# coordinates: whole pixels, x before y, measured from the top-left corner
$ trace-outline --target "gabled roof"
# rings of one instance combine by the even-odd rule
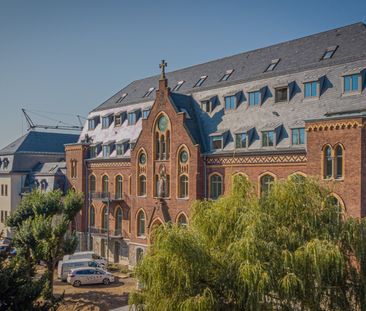
[[[36,131],[31,131],[16,140],[4,148],[0,150],[0,155],[10,155],[22,153],[57,153],[64,154],[64,145],[77,142],[79,135],[59,133],[40,132]]]
[[[290,41],[216,60],[175,71],[166,74],[170,86],[174,86],[180,81],[186,81],[178,91],[182,93],[190,93],[201,90],[219,87],[227,85],[290,73],[342,63],[364,58],[366,54],[366,27],[362,22],[331,30]],[[138,102],[151,101],[155,98],[155,91],[150,96],[143,98],[147,90],[152,87],[158,88],[159,75],[134,81],[95,109],[96,111],[123,106],[127,106]],[[321,60],[324,53],[331,45],[332,46],[339,46],[331,59]],[[274,70],[269,72],[264,72],[273,59],[281,59]],[[234,70],[228,81],[219,82],[220,79],[229,68]],[[208,76],[201,87],[193,88],[202,75]],[[124,92],[128,94],[123,101],[117,102]]]

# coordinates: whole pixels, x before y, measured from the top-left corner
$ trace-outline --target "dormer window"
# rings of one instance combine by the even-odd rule
[[[142,117],[143,119],[147,119],[150,113],[151,109],[152,108],[146,108],[148,109],[144,109],[142,112]]]
[[[108,145],[103,145],[103,157],[106,158],[110,156],[111,151],[111,147],[108,143]]]
[[[123,100],[127,95],[127,93],[123,93],[122,96],[121,96],[117,99],[116,103],[121,103]]]
[[[146,98],[150,96],[151,94],[155,89],[156,88],[153,87],[149,88],[147,92],[144,94],[143,98]]]
[[[204,100],[206,101],[202,101],[201,104],[201,109],[205,112],[210,113],[211,111],[211,101],[209,100]]]
[[[247,146],[247,133],[243,133],[245,132],[241,133],[236,133],[235,136],[235,147],[238,148],[246,148]]]
[[[232,73],[233,73],[234,69],[230,69],[232,70],[227,70],[220,80],[219,81],[219,82],[226,81],[228,80]]]
[[[182,85],[183,85],[185,81],[179,81],[173,89],[172,91],[174,92],[179,90]]]
[[[317,97],[318,95],[318,81],[313,81],[309,82],[305,82],[304,85],[304,97],[306,98]]]
[[[249,92],[249,106],[255,106],[260,105],[261,101],[261,94],[259,90],[257,91]]]
[[[102,128],[104,129],[109,128],[109,127],[111,123],[111,115],[107,115],[107,116],[102,117]]]
[[[263,131],[262,134],[262,147],[270,147],[274,146],[275,134],[276,133],[272,130],[270,131]]]
[[[119,156],[123,156],[126,152],[128,149],[129,144],[129,140],[127,139],[116,143],[116,155]]]
[[[287,102],[288,100],[288,88],[286,85],[285,87],[281,87],[275,88],[275,103],[282,102]]]
[[[211,137],[212,147],[213,150],[219,150],[223,149],[223,135],[216,135],[218,136],[213,136]]]
[[[201,76],[199,80],[198,80],[194,86],[194,88],[196,87],[200,87],[204,82],[207,78],[207,76]]]
[[[237,99],[235,95],[229,95],[231,96],[226,96],[225,99],[225,110],[232,110],[236,109],[236,103]]]
[[[100,117],[92,117],[94,118],[88,119],[88,130],[94,130],[98,124],[98,118]]]
[[[338,47],[339,46],[335,46],[331,47],[328,47],[324,53],[321,59],[322,60],[324,60],[332,58],[335,52]]]
[[[343,90],[344,88],[344,93],[347,93],[356,92],[360,90],[360,74],[354,74],[350,75],[347,75],[343,77],[344,81],[344,85]]]
[[[137,111],[132,112],[128,113],[128,125],[135,125],[137,121]]]
[[[303,128],[293,128],[292,131],[292,145],[304,145],[305,143],[305,129]]]
[[[273,71],[277,65],[279,63],[280,59],[275,59],[273,60],[272,60],[270,64],[265,71],[266,72]]]
[[[90,159],[91,158],[96,158],[98,153],[97,152],[97,146],[91,146],[89,150]]]
[[[122,118],[121,114],[116,114],[114,117],[114,126],[116,127],[121,126],[122,122]]]

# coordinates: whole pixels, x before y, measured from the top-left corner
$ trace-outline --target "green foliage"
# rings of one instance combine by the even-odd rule
[[[154,233],[154,244],[136,268],[136,274],[144,289],[131,295],[130,302],[138,305],[140,309],[149,310],[323,310],[366,310],[365,292],[366,278],[366,220],[341,217],[339,208],[330,197],[330,190],[312,179],[302,178],[294,178],[273,184],[270,193],[258,199],[252,185],[243,177],[236,176],[232,194],[215,201],[203,201],[193,204],[190,224],[187,228],[174,225],[161,226]]]
[[[55,266],[58,260],[62,258],[65,253],[69,253],[74,251],[77,245],[77,238],[74,232],[69,233],[68,230],[70,224],[82,207],[83,203],[83,196],[79,193],[69,192],[64,199],[60,191],[54,191],[43,193],[34,190],[32,193],[24,197],[15,213],[8,220],[8,225],[15,229],[14,242],[17,249],[17,257],[23,258],[29,271],[33,270],[34,263],[41,261],[45,262],[47,268],[44,276],[46,280],[43,287],[43,295],[46,300],[52,303],[57,302],[53,296],[53,275]]]

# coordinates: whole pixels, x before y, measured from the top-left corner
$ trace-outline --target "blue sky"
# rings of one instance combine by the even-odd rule
[[[77,123],[76,119],[70,115],[85,115],[131,81],[159,73],[158,62],[163,58],[168,61],[168,71],[288,40],[349,24],[366,20],[366,1],[356,0],[350,1],[278,1],[214,0],[207,1],[175,0],[166,1],[160,0],[107,0],[103,1],[85,0],[43,0],[0,0],[0,149],[26,131],[26,125],[20,109],[24,108],[38,112],[43,111],[59,113],[52,118]],[[36,117],[37,122],[55,123]]]

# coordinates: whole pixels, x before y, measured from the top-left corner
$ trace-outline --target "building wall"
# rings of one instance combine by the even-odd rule
[[[9,216],[11,212],[11,193],[12,195],[11,186],[11,180],[10,176],[0,176],[0,190],[1,192],[1,187],[2,185],[7,186],[8,190],[7,189],[7,193],[6,197],[5,195],[2,196],[0,191],[0,213],[2,213],[4,219],[5,217],[5,211],[8,217]],[[5,236],[9,236],[11,235],[10,231],[5,225],[5,220],[1,221],[1,218],[0,221],[0,232],[3,232]]]
[[[87,144],[67,146],[68,179],[71,185],[76,189],[84,192],[91,173],[96,177],[96,192],[102,192],[102,177],[106,174],[109,178],[109,189],[112,199],[109,204],[100,199],[86,200],[80,230],[88,231],[87,220],[91,204],[95,209],[95,231],[91,235],[93,239],[92,248],[101,255],[102,251],[101,241],[107,238],[107,234],[98,230],[102,225],[102,212],[104,207],[109,206],[109,230],[113,231],[115,224],[115,211],[119,205],[123,210],[123,236],[116,238],[110,236],[109,249],[109,260],[114,261],[114,242],[123,243],[128,247],[127,253],[119,256],[119,261],[135,266],[138,252],[145,252],[151,242],[149,238],[154,226],[170,222],[176,223],[179,215],[183,213],[189,218],[191,205],[196,200],[210,197],[210,175],[217,173],[223,177],[223,194],[229,194],[232,186],[232,176],[238,173],[246,175],[259,193],[260,178],[266,174],[270,174],[277,180],[283,180],[295,173],[317,178],[329,186],[346,210],[349,215],[360,217],[366,214],[366,171],[365,123],[362,117],[351,117],[325,118],[324,112],[346,105],[351,110],[359,107],[362,96],[357,95],[342,97],[341,82],[341,75],[348,70],[363,63],[359,62],[351,64],[326,68],[326,78],[319,98],[308,100],[303,97],[301,82],[312,76],[319,78],[324,75],[324,68],[313,71],[305,71],[279,78],[273,78],[261,81],[252,81],[244,84],[244,88],[250,89],[262,85],[268,85],[268,92],[273,93],[272,85],[296,82],[297,90],[288,103],[274,103],[273,96],[266,99],[262,106],[251,108],[241,105],[234,111],[222,112],[224,94],[238,89],[238,84],[214,90],[206,91],[193,95],[197,102],[202,98],[212,95],[218,95],[222,106],[210,114],[217,114],[228,124],[238,122],[239,113],[247,113],[249,118],[256,113],[253,122],[262,117],[260,109],[264,108],[262,116],[277,113],[286,121],[285,132],[291,136],[291,121],[302,122],[300,127],[306,125],[306,145],[294,148],[288,135],[276,148],[257,149],[261,146],[254,145],[252,150],[239,151],[229,155],[217,152],[206,156],[202,154],[199,146],[192,139],[184,124],[186,115],[175,108],[168,95],[167,82],[161,79],[154,104],[148,118],[142,120],[142,130],[132,151],[130,159],[115,158],[105,159],[100,158],[88,160],[88,171],[81,165],[87,156]],[[323,180],[323,147],[328,144],[333,148],[340,143],[344,149],[344,174],[341,180]],[[155,160],[154,141],[156,122],[163,113],[168,118],[171,131],[170,152],[170,160]],[[183,145],[189,153],[189,198],[179,199],[177,193],[178,151]],[[170,176],[170,197],[163,199],[157,198],[155,192],[155,175],[163,164]],[[147,157],[146,171],[147,187],[147,196],[139,197],[137,188],[139,171],[138,157],[143,150]],[[123,200],[114,200],[115,177],[120,174],[123,178]],[[145,215],[145,236],[141,237],[137,235],[137,215],[141,210]],[[79,164],[77,178],[71,178],[70,160],[76,160]],[[304,121],[313,115],[323,116],[324,120]],[[292,116],[299,119],[287,120],[286,112],[291,105]],[[224,151],[234,147],[232,140],[225,146]]]

